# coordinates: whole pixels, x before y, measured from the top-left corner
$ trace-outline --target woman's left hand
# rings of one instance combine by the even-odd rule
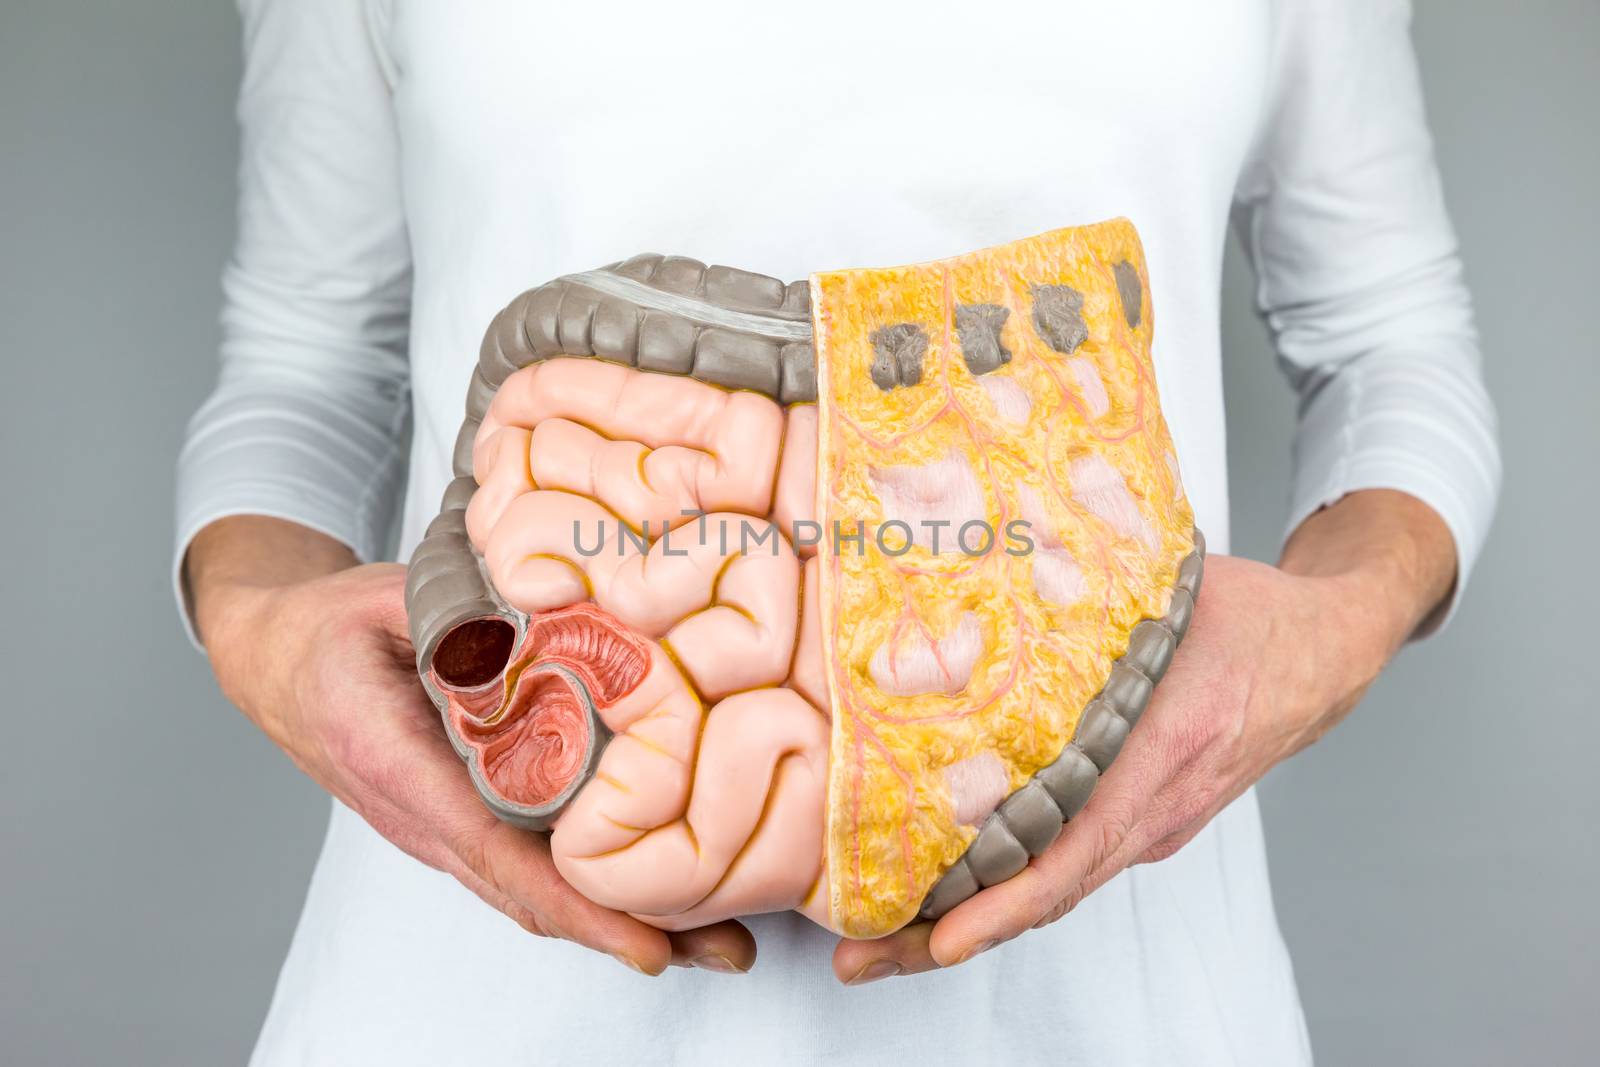
[[[1013,879],[981,891],[935,923],[918,922],[880,940],[840,942],[833,962],[839,980],[852,984],[958,964],[1027,930],[1054,922],[1128,865],[1162,860],[1182,848],[1220,811],[1277,763],[1313,742],[1350,710],[1418,620],[1443,593],[1453,570],[1453,545],[1445,534],[1449,568],[1427,577],[1422,593],[1395,580],[1393,566],[1358,567],[1330,574],[1301,574],[1230,556],[1209,557],[1192,626],[1143,717],[1086,805],[1051,846]]]

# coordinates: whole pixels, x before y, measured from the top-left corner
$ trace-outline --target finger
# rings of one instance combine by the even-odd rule
[[[1168,858],[1183,848],[1223,810],[1242,794],[1248,785],[1242,781],[1236,788],[1232,788],[1205,805],[1196,813],[1192,813],[1177,820],[1177,825],[1140,852],[1127,865],[1156,862]]]
[[[754,938],[746,927],[736,921],[725,921],[696,929],[672,933],[668,935],[671,946],[671,962],[673,966],[690,967],[721,973],[744,973],[752,969],[757,955],[757,946]]]
[[[418,860],[453,877],[492,907],[508,916],[529,932],[539,936],[556,936],[539,917],[478,876],[435,836],[421,831],[416,818],[386,799],[373,795],[361,810],[361,814],[387,839]]]
[[[671,962],[672,946],[663,932],[625,914],[594,904],[566,883],[554,866],[547,838],[500,821],[482,803],[448,741],[392,708],[379,708],[371,716],[364,736],[362,776],[372,789],[434,836],[473,876],[529,914],[500,907],[528,929],[567,939],[607,953],[643,973],[658,974]],[[489,893],[478,894],[501,906]]]
[[[912,974],[935,969],[939,966],[929,951],[929,937],[934,925],[927,922],[917,922],[882,938],[871,940],[841,940],[835,950],[832,966],[837,979],[847,985],[859,985],[902,974]]]
[[[1164,837],[1146,848],[1130,861],[1127,866],[1155,863],[1169,858],[1178,852],[1194,838],[1205,823],[1198,823]]]
[[[1145,805],[1141,815],[1115,850],[1104,856],[1052,910],[1033,924],[1036,929],[1059,918],[1126,868],[1140,863],[1155,862],[1169,857],[1190,841],[1224,807],[1243,791],[1242,785],[1220,795],[1211,793],[1222,773],[1201,753],[1176,765],[1170,776]]]
[[[1170,829],[1172,823],[1159,813],[1163,807],[1158,799],[1149,806],[1113,849],[1100,855],[1090,868],[1075,884],[1062,894],[1055,905],[1031,924],[1032,929],[1039,929],[1061,918],[1123,870],[1132,865]]]
[[[1177,695],[1183,690],[1169,681],[1164,689],[1158,689],[1149,709],[1133,730],[1117,762],[1106,772],[1082,815],[1069,825],[1054,847],[1081,846],[1084,863],[1078,866],[1076,882],[1056,885],[1057,899],[1029,925],[1036,929],[1055,921],[1170,835],[1176,834],[1191,824],[1202,827],[1216,809],[1204,812],[1219,775],[1209,758],[1209,743],[1214,727],[1204,716],[1205,706]],[[1085,815],[1100,823],[1097,833],[1085,834],[1081,825]],[[1188,661],[1176,659],[1169,678],[1178,674]]]
[[[1011,879],[977,893],[938,921],[930,934],[929,952],[940,966],[955,966],[1025,931],[1062,904],[1075,886],[1098,864],[1100,856],[1116,845],[1110,838],[1120,833],[1115,822],[1094,818],[1087,806],[1048,850]]]
[[[610,955],[634,969],[650,975],[660,974],[672,960],[672,945],[665,933],[627,915],[601,906],[582,896],[561,878],[552,860],[547,837],[500,822],[458,851],[464,863],[486,882],[532,913],[549,933]]]
[[[491,907],[507,916],[528,932],[541,937],[555,937],[560,936],[549,929],[539,916],[515,901],[494,886],[479,877],[452,854],[442,863],[442,868]]]
[[[1166,772],[1161,755],[1138,741],[1138,729],[1130,737],[1120,759],[1105,773],[1086,806],[1066,826],[1055,842],[1013,878],[979,892],[936,922],[930,940],[930,954],[942,967],[961,963],[1077,905],[1084,881],[1120,849],[1142,819]]]
[[[481,898],[534,934],[560,937],[605,952],[641,972],[658,975],[672,961],[713,970],[747,971],[755,962],[755,940],[743,926],[730,922],[671,936],[632,917],[594,904],[562,880],[551,859],[547,838],[501,823],[481,802],[418,686],[406,693],[414,707],[381,707],[366,725],[364,751],[372,755],[365,774],[380,803],[429,828],[442,846],[412,850],[443,853],[427,860],[445,868]],[[403,605],[403,568],[395,567],[377,592],[377,612],[393,640],[409,649]]]
[[[408,617],[405,609],[404,594],[407,567],[399,563],[375,563],[364,565],[346,573],[346,580],[352,584],[352,595],[357,596],[386,636],[393,642],[402,643],[407,650],[411,648]]]

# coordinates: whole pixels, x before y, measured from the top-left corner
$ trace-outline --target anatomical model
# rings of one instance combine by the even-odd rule
[[[847,937],[878,937],[1017,874],[1084,804],[1162,676],[1194,610],[1204,553],[1158,401],[1151,359],[1152,314],[1142,250],[1132,224],[1114,219],[924,265],[818,273],[796,284],[678,257],[645,255],[528,290],[494,318],[469,389],[452,485],[410,564],[407,598],[420,675],[485,801],[504,819],[549,835],[557,870],[585,896],[669,930],[790,908]]]

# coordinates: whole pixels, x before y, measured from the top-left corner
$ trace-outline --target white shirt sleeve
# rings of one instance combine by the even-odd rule
[[[1451,601],[1421,627],[1418,635],[1436,630],[1455,608],[1491,521],[1501,477],[1494,408],[1485,389],[1471,303],[1441,192],[1409,33],[1410,5],[1402,0],[1293,0],[1277,11],[1271,91],[1263,128],[1236,191],[1235,225],[1258,276],[1257,303],[1275,339],[1279,365],[1299,397],[1289,532],[1318,509],[1357,489],[1388,488],[1410,493],[1437,511],[1455,538],[1460,570]]]
[[[241,142],[237,244],[223,277],[221,368],[217,387],[191,421],[178,464],[174,582],[191,639],[195,637],[180,573],[184,552],[202,526],[231,514],[259,514],[287,519],[336,537],[366,561],[381,553],[403,473],[405,427],[409,411],[407,348],[411,271],[400,186],[397,134],[375,6],[359,0],[241,0],[246,62],[238,108]]]

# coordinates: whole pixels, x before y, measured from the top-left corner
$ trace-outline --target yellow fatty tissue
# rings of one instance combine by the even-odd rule
[[[823,525],[821,592],[824,653],[833,711],[827,842],[832,924],[848,937],[878,937],[911,921],[937,877],[961,856],[978,829],[959,821],[944,770],[986,752],[998,757],[1012,791],[1060,754],[1140,618],[1164,615],[1179,561],[1192,549],[1192,517],[1159,403],[1151,358],[1152,315],[1144,253],[1132,223],[1119,219],[1046,234],[946,260],[904,267],[827,272],[811,277],[819,382],[818,514]],[[883,552],[875,535],[887,518],[873,476],[887,468],[945,464],[962,459],[976,475],[986,514],[957,550],[937,554],[885,528]],[[963,690],[894,697],[875,686],[869,667],[874,655],[914,627],[933,638],[952,633],[969,612],[980,622],[983,648]],[[896,324],[916,324],[927,336],[919,381],[886,389],[873,381],[874,332]],[[987,304],[1008,359],[981,377],[1007,377],[1019,389],[974,375],[963,356],[957,308]],[[1049,344],[1033,316],[1038,286],[1070,286],[1082,329],[1069,353]],[[1090,473],[1119,475],[1137,506],[1138,530],[1102,518]],[[1078,594],[1065,606],[1036,592],[1034,566],[1047,566],[1046,547],[1072,560]],[[1026,398],[1023,417],[997,403],[995,396]],[[960,531],[943,530],[946,548]]]

